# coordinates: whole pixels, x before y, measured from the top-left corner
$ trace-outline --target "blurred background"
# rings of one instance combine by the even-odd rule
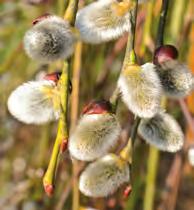
[[[57,123],[40,126],[25,125],[19,122],[10,115],[7,109],[6,102],[11,91],[24,82],[37,79],[46,72],[59,71],[62,67],[62,62],[56,62],[49,65],[42,65],[31,60],[25,55],[22,42],[25,31],[32,26],[32,21],[37,17],[46,13],[56,14],[62,16],[68,1],[60,0],[0,0],[0,210],[70,210],[72,203],[72,164],[68,152],[62,155],[57,175],[55,193],[53,197],[49,198],[45,195],[42,185],[42,178],[47,167],[57,131]],[[123,187],[110,197],[102,199],[92,199],[81,195],[80,200],[82,206],[89,206],[101,210],[186,210],[194,210],[194,168],[188,163],[187,152],[188,148],[194,144],[194,93],[185,99],[182,108],[177,100],[168,100],[166,109],[178,120],[185,134],[185,146],[182,152],[175,154],[160,152],[150,147],[139,138],[135,147],[134,190],[128,199],[122,197]],[[102,98],[108,99],[114,90],[123,61],[127,39],[127,34],[116,41],[100,45],[91,46],[80,43],[77,44],[74,58],[71,62],[71,73],[73,78],[77,75],[77,80],[71,82],[79,85],[78,91],[79,97],[71,95],[69,119],[69,123],[74,125],[84,104],[90,100]],[[170,4],[165,35],[165,43],[175,45],[179,50],[179,60],[187,64],[194,73],[194,0],[172,0]],[[140,6],[138,14],[136,48],[139,64],[152,60],[161,5],[161,0],[150,0]],[[121,102],[118,111],[118,115],[123,129],[120,140],[118,151],[126,144],[133,120],[133,116]],[[93,1],[80,0],[80,7]]]

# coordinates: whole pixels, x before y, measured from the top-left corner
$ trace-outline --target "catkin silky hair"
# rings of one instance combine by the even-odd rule
[[[161,150],[171,152],[175,152],[181,149],[183,145],[184,141],[184,136],[182,131],[179,125],[174,118],[170,115],[164,112],[160,111],[160,113],[156,114],[153,118],[149,119],[142,119],[139,126],[138,131],[139,135],[143,137],[143,139],[147,141],[147,142]]]
[[[114,193],[121,185],[127,182],[129,182],[130,178],[129,170],[129,166],[127,162],[123,160],[119,157],[113,154],[109,154],[104,157],[88,165],[84,171],[82,173],[80,177],[79,186],[80,191],[85,195],[91,197],[105,197],[109,195]]]
[[[187,66],[177,61],[178,60],[169,60],[162,63],[157,67],[157,71],[165,94],[166,96],[174,98],[181,98],[186,96],[189,95],[192,90],[193,90],[194,78],[191,72]]]
[[[12,92],[8,99],[8,109],[11,114],[20,121],[27,124],[43,124],[51,121],[56,120],[59,118],[60,109],[59,102],[59,98],[57,94],[55,94],[55,89],[56,85],[53,81],[43,80],[41,81],[31,81],[27,83],[25,83],[21,85],[16,89]]]
[[[40,21],[35,24],[32,28],[27,31],[24,37],[24,47],[26,52],[29,57],[40,62],[47,63],[54,61],[58,59],[64,59],[69,57],[73,52],[75,40],[75,37],[68,23],[68,22],[61,18],[56,16],[47,16],[47,17]]]
[[[133,2],[126,0],[119,2],[116,0],[99,0],[94,2],[79,10],[77,14],[75,26],[76,25],[80,32],[81,40],[88,43],[96,44],[112,40],[117,38],[130,30],[129,15],[129,9],[133,7]]]
[[[118,86],[122,95],[122,99],[129,109],[130,110],[136,115],[140,117],[146,118],[150,118],[154,116],[158,111],[160,107],[161,91],[161,86],[160,81],[156,72],[155,71],[155,67],[152,63],[147,63],[141,66],[135,65],[125,65],[124,68],[121,73],[120,77],[118,81]]]
[[[70,137],[69,144],[69,150],[72,156],[76,158],[77,159],[85,161],[91,161],[96,159],[104,155],[114,147],[118,141],[118,139],[120,132],[120,127],[116,117],[115,114],[109,113],[105,113],[101,114],[84,114],[81,118],[75,130]]]

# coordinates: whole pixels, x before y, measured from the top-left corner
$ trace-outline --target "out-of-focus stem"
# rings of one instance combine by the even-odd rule
[[[148,47],[148,43],[149,45],[151,34],[150,36],[151,26],[152,20],[154,5],[155,0],[150,0],[149,2],[148,0],[146,7],[147,5],[146,12],[146,16],[143,32],[143,37],[141,46],[140,51],[140,55],[143,56],[144,56],[146,48],[147,45]]]
[[[81,61],[82,47],[82,43],[80,42],[78,42],[75,47],[75,52],[74,57],[73,68],[72,83],[73,89],[71,95],[71,130],[73,130],[76,124],[78,116],[78,112],[79,98],[79,89],[80,79]]]
[[[78,114],[79,96],[79,88],[80,80],[81,62],[82,48],[82,44],[83,43],[79,42],[76,44],[75,51],[73,65],[73,70],[72,83],[73,87],[71,101],[71,131],[73,131],[77,122]],[[79,169],[79,165],[77,160],[73,159],[72,161],[73,165],[72,171],[73,169],[73,195],[72,210],[78,210],[79,208],[79,188],[78,179]]]
[[[158,167],[157,168],[159,157],[159,151],[155,148],[151,146],[150,145],[150,149],[149,154],[147,167],[148,171],[147,170],[146,184],[146,188],[144,200],[144,204],[143,209],[146,210],[153,210],[154,201],[155,189],[156,176]]]
[[[177,42],[177,36],[178,38],[180,31],[181,33],[181,27],[183,22],[184,16],[185,6],[187,5],[188,1],[186,0],[176,0],[176,2],[174,2],[172,10],[170,25],[170,37],[171,41],[176,42]]]

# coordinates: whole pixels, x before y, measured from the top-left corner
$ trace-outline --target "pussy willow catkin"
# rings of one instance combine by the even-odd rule
[[[170,115],[162,111],[158,112],[153,118],[147,119],[142,119],[139,126],[138,131],[138,132],[147,142],[161,150],[171,152],[176,152],[182,148],[184,141],[184,135],[179,125],[174,118]]]
[[[76,40],[74,34],[67,21],[59,17],[50,15],[46,17],[42,20],[38,22],[32,28],[27,31],[24,37],[24,46],[25,50],[29,57],[40,62],[47,63],[54,61],[58,59],[63,59],[67,58],[73,53],[74,45],[74,44]]]
[[[123,184],[127,182],[129,182],[130,178],[129,171],[129,167],[128,162],[127,162],[123,160],[119,157],[113,154],[109,154],[104,157],[88,165],[84,171],[82,173],[80,177],[79,187],[81,192],[87,196],[94,197],[104,197],[109,195],[113,193]]]
[[[94,2],[79,10],[77,14],[75,26],[79,29],[82,41],[89,43],[96,44],[112,40],[117,38],[130,30],[129,15],[129,10],[133,8],[133,2],[124,0],[125,1],[109,0],[99,0]]]
[[[150,118],[154,116],[159,110],[160,109],[161,89],[161,85],[158,76],[155,71],[155,65],[154,65],[150,63],[147,63],[141,66],[140,66],[132,64],[133,65],[124,65],[124,67],[121,73],[120,77],[118,81],[118,86],[122,95],[122,99],[129,109],[136,115],[140,117],[146,118]]]
[[[12,115],[20,121],[29,124],[43,124],[50,121],[57,120],[59,117],[60,109],[59,102],[59,98],[57,94],[56,93],[56,83],[50,80],[42,80],[40,81],[31,81],[27,83],[25,83],[21,85],[16,89],[12,92],[8,99],[8,109]]]

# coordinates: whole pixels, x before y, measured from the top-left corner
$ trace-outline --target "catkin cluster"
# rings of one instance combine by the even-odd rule
[[[148,62],[142,65],[128,62],[124,62],[117,84],[122,100],[128,109],[136,116],[142,119],[138,129],[138,133],[145,141],[161,150],[171,152],[176,152],[182,148],[184,136],[180,127],[174,118],[161,109],[161,100],[162,96],[177,98],[182,98],[189,94],[193,88],[193,76],[187,66],[177,61],[177,52],[176,48],[170,45],[163,45],[155,51],[154,58],[154,63]],[[76,128],[70,136],[68,148],[72,157],[84,161],[92,161],[81,174],[79,186],[81,192],[87,196],[96,197],[102,197],[107,196],[115,192],[119,187],[125,183],[130,183],[130,173],[129,160],[117,155],[113,154],[114,147],[117,146],[121,129],[120,124],[112,104],[108,101],[103,100],[99,101],[94,101],[87,105],[84,109]],[[77,39],[90,44],[96,44],[113,40],[121,36],[126,32],[130,32],[129,11],[134,10],[134,2],[127,0],[120,1],[114,0],[98,0],[86,6],[78,11],[76,19],[75,25],[79,33],[78,37],[68,22],[59,17],[50,15],[37,19],[31,29],[27,31],[24,37],[24,47],[27,54],[32,59],[45,63],[51,62],[60,59],[65,59],[69,57],[73,54],[74,45]],[[12,92],[8,100],[8,108],[11,114],[19,120],[25,123],[41,124],[58,119],[61,111],[60,86],[60,75],[58,72],[44,76],[41,80],[24,83]],[[188,155],[193,163],[193,150]]]

